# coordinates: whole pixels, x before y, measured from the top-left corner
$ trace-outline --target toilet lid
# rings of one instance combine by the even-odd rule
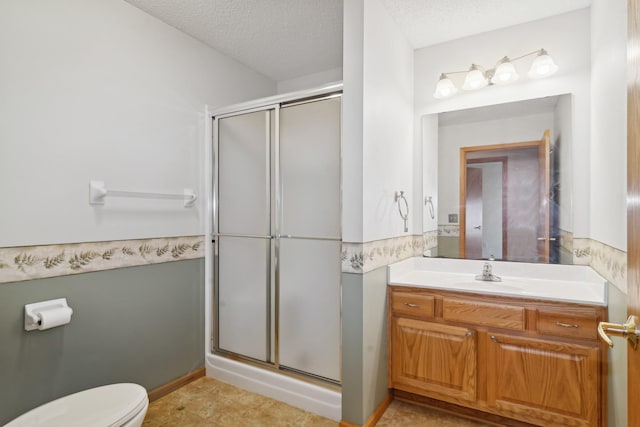
[[[142,386],[130,383],[122,383],[97,387],[66,396],[38,407],[26,413],[9,423],[5,427],[37,426],[58,427],[82,427],[98,426],[103,427],[107,426],[112,427],[120,426],[132,418],[148,404],[147,392]]]

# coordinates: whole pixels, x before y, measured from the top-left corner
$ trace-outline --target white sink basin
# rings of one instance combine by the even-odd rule
[[[481,273],[485,261],[415,257],[388,266],[388,284],[454,290],[469,292],[574,302],[601,305],[607,305],[606,280],[600,276],[587,266],[574,266],[490,261],[494,274],[501,277],[502,282],[477,281],[474,277]]]

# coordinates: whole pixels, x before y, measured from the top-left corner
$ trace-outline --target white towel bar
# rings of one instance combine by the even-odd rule
[[[146,198],[161,199],[167,199],[184,200],[184,207],[189,207],[193,206],[197,198],[192,189],[185,188],[183,194],[158,193],[114,190],[107,190],[104,181],[92,181],[90,183],[90,192],[89,203],[92,205],[104,205],[104,200],[107,196],[124,197]]]

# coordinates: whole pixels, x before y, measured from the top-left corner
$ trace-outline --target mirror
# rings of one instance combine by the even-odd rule
[[[425,237],[425,256],[474,259],[491,259],[511,261],[573,264],[572,243],[572,127],[573,97],[569,94],[561,95],[428,115],[422,117],[423,147],[423,230]]]

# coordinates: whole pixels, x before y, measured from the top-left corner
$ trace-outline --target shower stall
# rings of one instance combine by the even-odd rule
[[[277,373],[287,373],[328,384],[341,384],[341,303],[340,288],[341,227],[340,184],[341,92],[334,90],[308,97],[254,103],[213,116],[213,214],[212,241],[213,309],[211,313],[212,353]]]

